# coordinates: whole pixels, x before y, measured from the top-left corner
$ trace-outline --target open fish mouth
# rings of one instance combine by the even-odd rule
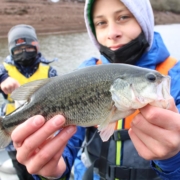
[[[167,75],[167,77],[165,77],[163,81],[157,86],[157,92],[159,100],[168,98],[168,97],[170,93],[170,79]]]
[[[150,103],[151,105],[159,107],[166,109],[168,109],[169,104],[169,100],[171,97],[170,92],[170,88],[171,78],[168,76],[164,76],[164,78],[162,82],[157,86],[157,97],[156,101]]]

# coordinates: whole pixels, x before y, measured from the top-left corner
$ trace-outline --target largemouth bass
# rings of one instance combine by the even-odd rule
[[[114,131],[116,121],[125,117],[133,113],[137,109],[141,108],[149,104],[163,108],[167,108],[170,95],[170,76],[165,76],[154,70],[123,64],[109,64],[105,65],[101,65],[88,67],[80,69],[64,75],[46,79],[34,81],[21,86],[13,92],[11,97],[15,100],[18,101],[26,100],[26,102],[10,114],[0,118],[0,144],[1,148],[7,146],[11,140],[10,135],[12,131],[16,126],[33,116],[39,114],[45,117],[47,121],[55,115],[60,114],[66,118],[66,124],[63,126],[74,125],[85,127],[98,125],[98,130],[100,131],[100,135],[103,141],[107,141]]]

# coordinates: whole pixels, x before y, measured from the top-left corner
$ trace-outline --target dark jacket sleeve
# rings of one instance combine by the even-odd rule
[[[160,177],[164,180],[176,180],[180,179],[180,166],[179,168],[180,162],[180,153],[179,153],[173,157],[166,160],[155,160],[151,162],[151,165],[152,167]]]
[[[0,65],[0,84],[6,79],[9,77],[8,73],[3,65]],[[1,89],[0,87],[0,94],[1,92],[3,96],[6,100],[7,96]]]
[[[8,73],[3,65],[0,65],[0,83],[1,83],[6,79],[9,77]]]

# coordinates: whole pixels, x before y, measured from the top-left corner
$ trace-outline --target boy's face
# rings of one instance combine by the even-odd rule
[[[95,0],[93,10],[93,20],[96,33],[96,36],[99,43],[111,49],[112,50],[116,50],[128,43],[132,40],[136,38],[141,32],[142,31],[140,26],[134,17],[131,13],[124,5],[120,0]]]

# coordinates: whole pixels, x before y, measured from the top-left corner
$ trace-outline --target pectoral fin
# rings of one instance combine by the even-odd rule
[[[113,133],[115,129],[116,123],[117,122],[111,123],[114,115],[117,113],[115,113],[117,109],[112,103],[112,107],[110,112],[108,116],[104,122],[98,126],[98,131],[100,132],[100,136],[103,142],[108,140]]]
[[[108,141],[111,136],[114,132],[116,126],[116,122],[112,123],[110,123],[106,128],[101,131],[100,132],[100,136],[103,142]]]

